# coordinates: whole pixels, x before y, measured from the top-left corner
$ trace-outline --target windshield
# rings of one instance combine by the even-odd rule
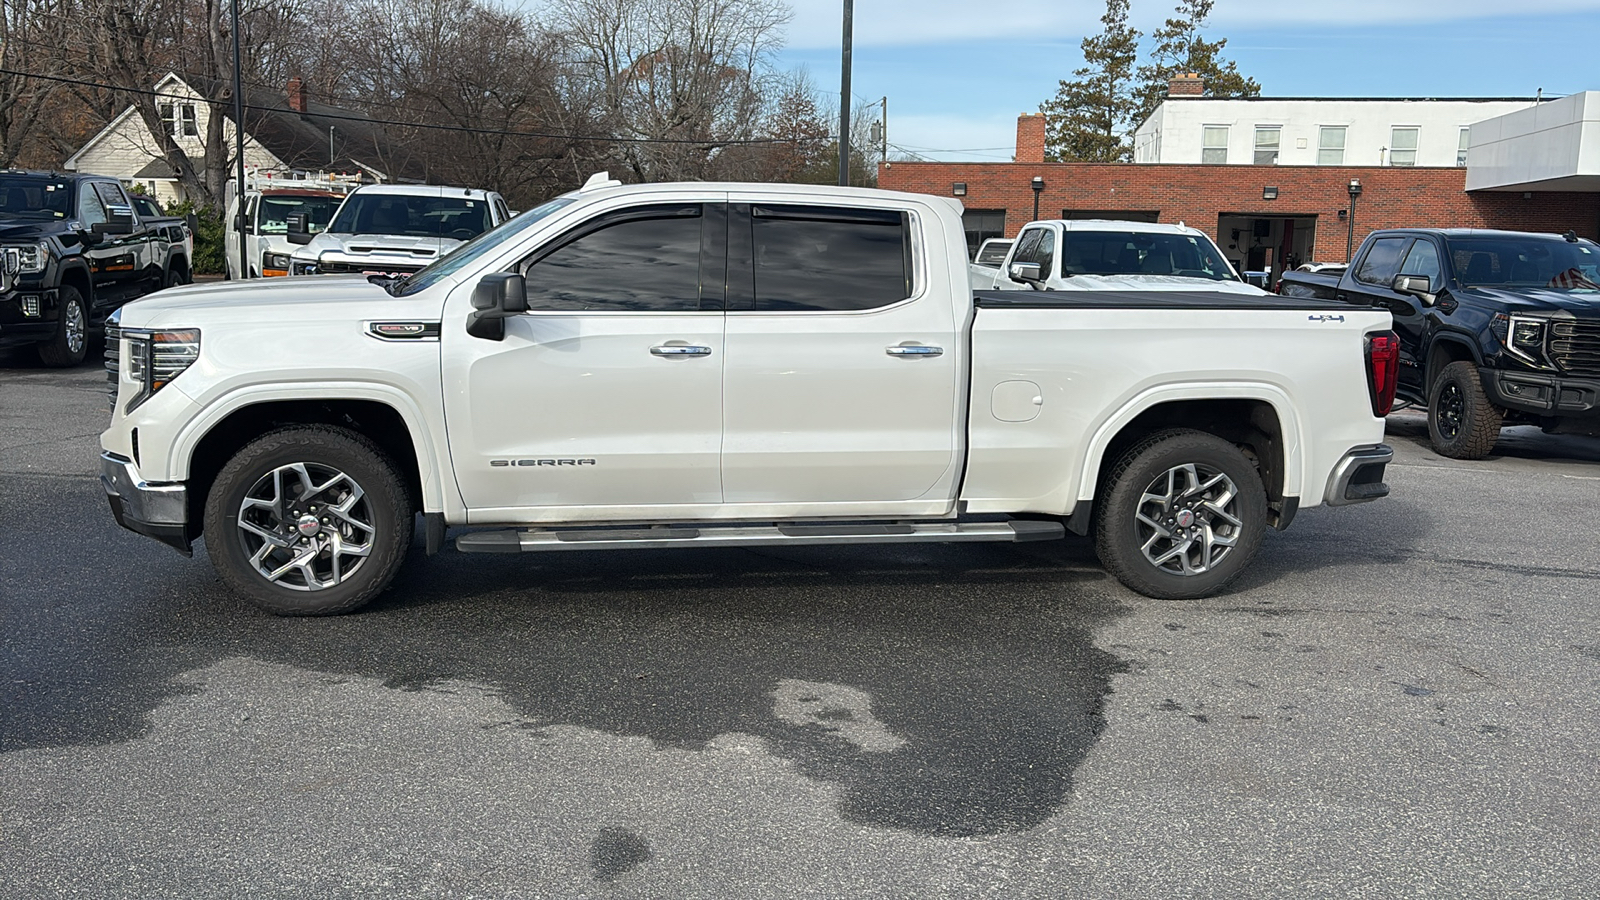
[[[1238,281],[1237,276],[1208,240],[1195,235],[1135,232],[1077,231],[1065,231],[1061,254],[1063,275],[1151,275],[1185,277],[1218,281]]]
[[[258,230],[264,234],[287,234],[287,216],[296,213],[305,213],[308,233],[316,234],[325,230],[343,198],[333,195],[318,196],[264,195],[260,198],[257,216]]]
[[[490,210],[487,200],[459,197],[433,197],[374,192],[357,192],[346,200],[327,231],[339,234],[371,234],[450,238],[465,241],[483,233],[490,226]]]
[[[421,292],[520,236],[523,232],[575,200],[563,197],[552,200],[536,208],[522,213],[468,243],[462,245],[405,279],[396,292],[399,297]]]
[[[1551,238],[1505,236],[1487,237],[1448,238],[1447,242],[1457,280],[1466,286],[1533,287],[1589,293],[1600,291],[1600,247],[1586,241],[1577,243]]]
[[[23,217],[41,219],[65,219],[73,208],[70,183],[65,179],[36,176],[6,174],[0,176],[0,217]]]

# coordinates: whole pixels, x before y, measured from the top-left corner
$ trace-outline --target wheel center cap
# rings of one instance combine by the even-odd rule
[[[1176,516],[1176,521],[1179,526],[1186,528],[1191,526],[1195,521],[1195,515],[1191,510],[1185,509],[1179,511]]]
[[[296,529],[302,536],[309,537],[313,536],[320,531],[321,525],[317,517],[309,514],[305,514],[298,518],[296,522]]]

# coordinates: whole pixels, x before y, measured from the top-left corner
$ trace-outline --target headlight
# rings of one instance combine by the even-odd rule
[[[134,329],[123,329],[120,336],[126,341],[126,350],[123,354],[123,380],[138,386],[135,394],[128,404],[127,411],[132,411],[177,377],[198,359],[200,348],[200,331],[196,329],[153,331]]]
[[[41,242],[35,244],[19,246],[9,246],[4,248],[4,267],[7,274],[29,274],[41,272],[47,267],[49,256],[48,244]]]
[[[1497,314],[1492,321],[1491,330],[1511,354],[1535,366],[1548,366],[1545,354],[1545,343],[1548,322],[1544,319],[1513,315]]]
[[[291,274],[296,275],[313,275],[317,273],[317,267],[315,263],[297,262],[293,262],[291,270]]]
[[[291,259],[289,254],[265,252],[262,259],[262,270],[264,275],[268,270],[273,270],[287,273],[290,269]]]

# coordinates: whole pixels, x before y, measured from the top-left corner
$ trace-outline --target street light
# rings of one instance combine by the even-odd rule
[[[1356,200],[1362,192],[1362,187],[1358,179],[1351,179],[1347,188],[1349,199],[1349,208],[1347,242],[1347,253],[1346,258],[1347,264],[1352,261],[1353,249],[1353,237],[1355,222],[1355,212]]]
[[[1040,176],[1034,176],[1031,180],[1031,186],[1034,195],[1033,214],[1033,220],[1037,222],[1039,215],[1039,209],[1040,195],[1044,188],[1044,179]]]

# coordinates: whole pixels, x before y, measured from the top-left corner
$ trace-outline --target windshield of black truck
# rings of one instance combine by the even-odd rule
[[[1229,265],[1205,239],[1193,235],[1102,231],[1065,231],[1061,251],[1063,275],[1172,276],[1221,281],[1238,281],[1237,277]]]
[[[328,229],[328,233],[420,236],[470,240],[490,227],[490,205],[485,200],[454,197],[411,196],[385,193],[356,193],[345,202]]]
[[[1447,240],[1456,278],[1463,285],[1476,287],[1541,288],[1587,293],[1600,291],[1600,246],[1587,242],[1570,242],[1554,238],[1485,236],[1465,238],[1451,238]]]
[[[0,217],[21,217],[39,219],[65,219],[73,209],[70,183],[63,179],[40,176],[14,175],[0,175]]]
[[[287,234],[287,216],[296,213],[306,213],[307,231],[314,234],[324,231],[344,198],[336,196],[263,195],[260,200],[257,221],[259,232],[265,234]]]

